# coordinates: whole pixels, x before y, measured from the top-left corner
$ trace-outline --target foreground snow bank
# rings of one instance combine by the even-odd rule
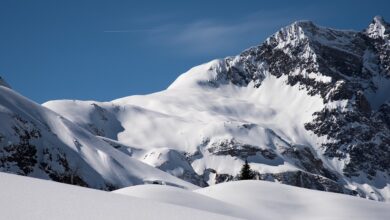
[[[377,202],[340,194],[311,190],[280,184],[262,181],[238,181],[223,183],[193,191],[193,192],[173,187],[154,185],[134,186],[114,191],[117,193],[157,201],[213,212],[246,219],[287,219],[292,220],[297,219],[338,219],[385,220],[390,219],[390,204]]]
[[[33,220],[52,219],[60,220],[61,219],[92,219],[96,220],[103,219],[185,219],[234,219],[227,216],[211,213],[189,208],[126,196],[74,186],[10,174],[0,173],[0,212],[1,219],[29,219]]]
[[[137,185],[139,186],[129,187],[125,188],[114,191],[116,193],[141,198],[177,205],[188,207],[215,213],[222,214],[245,219],[259,219],[259,215],[248,209],[222,201],[215,199],[187,190],[175,187],[166,186],[158,185]]]
[[[390,219],[390,204],[358,198],[346,195],[305,189],[291,186],[263,181],[240,181],[236,182],[230,182],[209,187],[197,190],[194,192],[216,199],[247,208],[261,215],[266,214],[269,219],[339,219],[370,220],[374,219],[378,220],[382,220]]]
[[[103,219],[230,219],[284,219],[333,219],[390,220],[390,205],[386,203],[376,202],[345,195],[304,189],[285,185],[261,181],[244,181],[224,183],[193,191],[162,185],[149,185],[128,187],[111,193],[26,177],[3,173],[0,173],[0,219],[92,219],[96,220]]]

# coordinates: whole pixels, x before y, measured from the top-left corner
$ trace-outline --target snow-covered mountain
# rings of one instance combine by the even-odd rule
[[[197,188],[195,186],[132,158],[121,152],[94,135],[60,115],[44,107],[29,100],[7,87],[0,84],[0,171],[8,172],[83,186],[100,189],[110,190],[132,185],[155,181],[187,188]]]
[[[148,95],[126,97],[109,102],[62,100],[48,102],[44,105],[99,137],[131,158],[135,158],[197,185],[204,186],[235,179],[244,161],[248,160],[261,179],[314,189],[350,194],[377,200],[390,200],[390,52],[389,25],[380,17],[375,17],[367,29],[359,32],[333,29],[318,26],[309,21],[298,21],[277,32],[260,45],[250,48],[235,56],[217,60],[195,67],[183,74],[166,90]]]

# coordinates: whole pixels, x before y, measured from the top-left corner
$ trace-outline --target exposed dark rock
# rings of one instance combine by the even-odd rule
[[[308,172],[314,174],[322,175],[323,176],[334,181],[337,181],[338,179],[337,175],[333,173],[328,169],[324,167],[322,160],[317,157],[308,146],[292,146],[284,151],[283,154],[289,157],[290,158],[295,159],[295,164]]]
[[[259,174],[259,179],[263,180],[272,181],[277,181],[284,184],[296,186],[305,188],[331,192],[351,194],[351,191],[344,188],[341,184],[336,181],[327,178],[319,175],[312,174],[307,172],[299,171],[293,171],[289,172],[277,173],[268,174],[270,173],[264,174]]]
[[[271,160],[275,159],[278,156],[270,149],[261,149],[260,147],[247,144],[243,144],[238,142],[233,138],[231,139],[227,139],[220,142],[216,142],[211,144],[211,147],[207,148],[208,152],[209,152],[215,155],[229,155],[233,157],[238,157],[242,159],[245,159],[250,156],[254,156],[258,154],[262,155],[265,158]]]

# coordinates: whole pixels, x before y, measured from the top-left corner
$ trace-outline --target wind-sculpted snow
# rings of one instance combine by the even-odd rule
[[[0,203],[1,219],[24,220],[24,219],[35,220],[49,219],[62,220],[84,220],[88,219],[95,220],[112,220],[135,219],[149,220],[164,219],[175,220],[192,219],[197,220],[214,219],[218,220],[243,219],[227,215],[190,207],[143,199],[101,191],[36,179],[18,176],[10,174],[0,173]],[[227,205],[224,207],[235,207],[232,205]],[[209,201],[214,201],[210,197]]]
[[[53,101],[43,104],[95,134],[116,141],[122,145],[119,150],[133,149],[134,153],[128,156],[148,163],[197,185],[218,183],[236,179],[244,160],[248,160],[259,178],[314,189],[350,194],[377,200],[390,200],[390,134],[388,105],[390,90],[390,55],[389,26],[381,17],[375,17],[366,30],[359,32],[320,27],[309,21],[298,21],[282,29],[267,39],[264,43],[246,50],[239,55],[213,61],[193,68],[180,76],[164,91],[148,95],[127,97],[104,103],[75,101]],[[108,119],[103,121],[99,117]]]
[[[211,198],[206,195],[195,193],[191,191],[182,189],[175,187],[155,185],[142,185],[135,187],[128,187],[114,191],[113,193],[119,194],[145,199],[152,201],[160,202],[191,208],[197,209],[209,212],[235,217],[242,219],[266,219],[267,213],[260,215],[249,209],[235,205],[233,205],[228,201],[222,201],[217,199]]]
[[[33,220],[50,219],[94,219],[98,220],[102,219],[168,219],[172,220],[179,219],[203,220],[210,219],[216,220],[221,219],[225,220],[234,219],[263,220],[267,219],[282,220],[309,219],[314,220],[327,219],[386,220],[390,217],[389,204],[338,194],[321,192],[261,181],[243,181],[224,183],[192,191],[163,185],[144,185],[128,187],[112,192],[107,192],[48,181],[2,173],[0,173],[0,207],[2,219],[29,219]]]
[[[390,217],[389,204],[366,200],[333,193],[328,193],[288,186],[281,184],[272,183],[261,181],[236,181],[207,187],[193,191],[193,192],[186,190],[165,186],[151,185],[146,185],[130,187],[114,191],[116,193],[149,200],[173,204],[236,217],[244,219],[310,219],[314,220],[319,219],[356,219],[367,220],[371,219],[384,220]]]
[[[220,184],[197,190],[195,192],[215,199],[252,210],[260,216],[266,213],[267,219],[347,219],[373,219],[384,220],[390,217],[389,204],[370,201],[339,194],[321,192],[294,187],[260,181],[239,181]]]

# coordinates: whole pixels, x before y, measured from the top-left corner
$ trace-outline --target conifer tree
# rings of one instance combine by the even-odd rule
[[[254,174],[250,167],[250,165],[249,165],[247,160],[245,160],[245,164],[242,166],[239,177],[239,180],[249,180],[254,178]]]

